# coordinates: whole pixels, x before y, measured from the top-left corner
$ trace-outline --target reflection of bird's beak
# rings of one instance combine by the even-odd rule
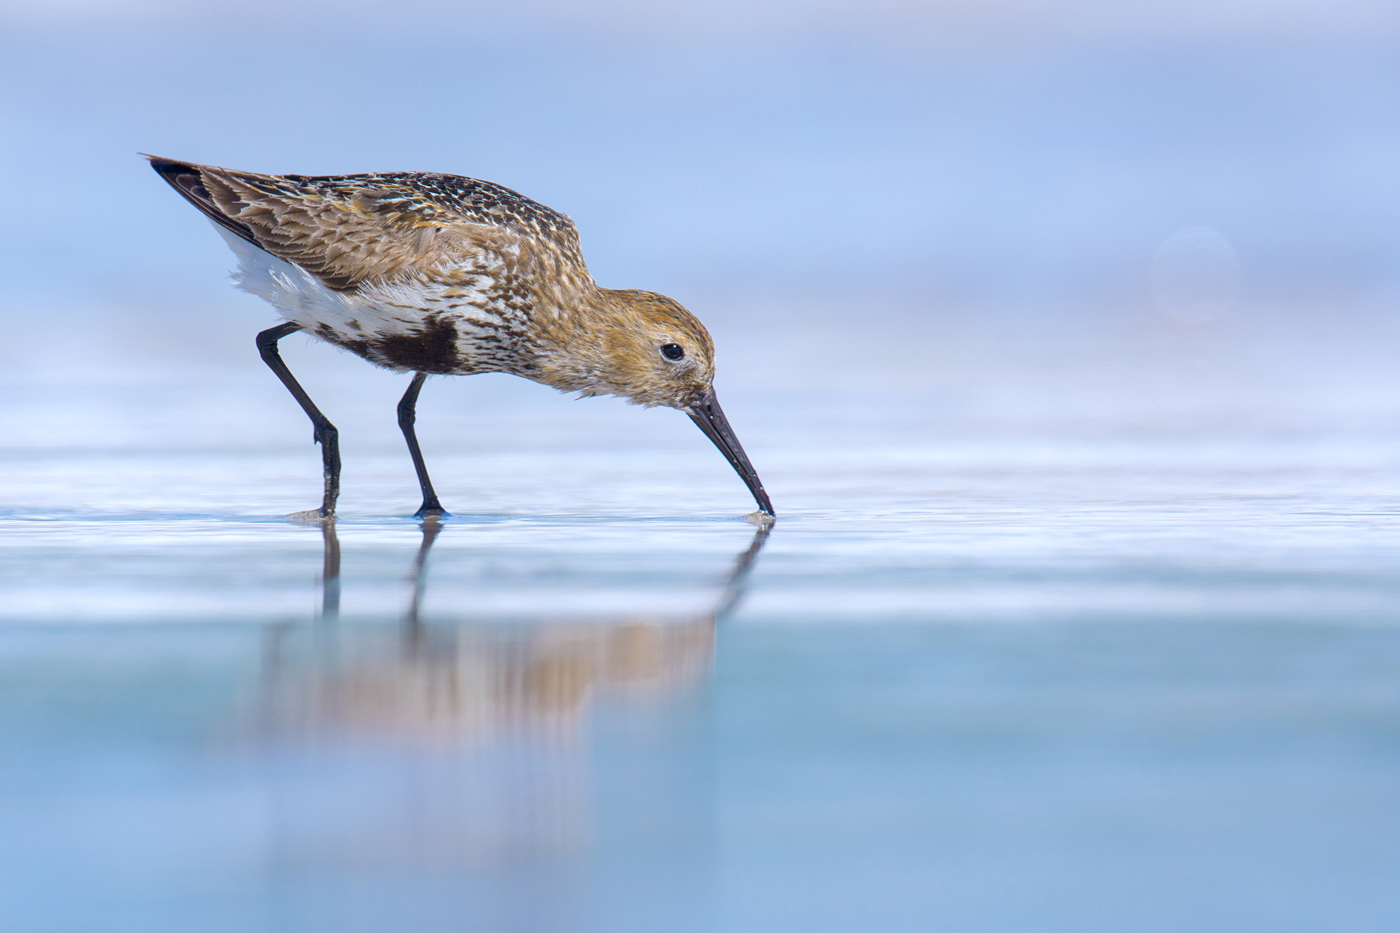
[[[775,515],[771,502],[760,480],[728,422],[718,402],[712,388],[698,403],[685,411],[712,442],[716,445],[750,489],[761,511],[770,516]]]

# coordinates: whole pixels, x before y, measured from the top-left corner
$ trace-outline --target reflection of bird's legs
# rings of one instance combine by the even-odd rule
[[[407,613],[404,620],[404,626],[410,642],[417,642],[421,633],[421,623],[419,617],[422,598],[425,587],[425,569],[426,559],[433,544],[442,529],[442,524],[436,515],[429,514],[423,518],[420,524],[422,535],[421,543],[413,563],[410,578],[413,584],[413,593]]]
[[[322,605],[319,620],[335,621],[338,617],[340,602],[340,568],[341,560],[340,547],[334,519],[330,518],[321,522],[323,542]]]
[[[773,527],[773,522],[760,523],[748,548],[737,559],[734,567],[725,582],[725,589],[714,613],[716,621],[722,621],[734,611],[743,595],[748,576]]]

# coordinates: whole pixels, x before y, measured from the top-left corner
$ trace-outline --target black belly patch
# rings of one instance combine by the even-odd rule
[[[453,321],[439,315],[428,318],[417,334],[373,337],[363,342],[369,351],[366,355],[398,368],[426,373],[449,374],[457,372],[460,362],[457,340],[457,331]]]

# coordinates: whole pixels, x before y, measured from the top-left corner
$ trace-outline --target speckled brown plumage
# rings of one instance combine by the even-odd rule
[[[599,288],[587,271],[573,222],[566,216],[492,182],[435,173],[384,173],[337,176],[266,175],[150,157],[153,168],[216,226],[239,258],[238,285],[275,305],[288,322],[261,344],[265,358],[317,424],[318,437],[334,427],[316,410],[276,355],[276,340],[298,328],[389,369],[419,373],[405,401],[409,419],[404,427],[425,493],[424,510],[436,502],[412,434],[412,404],[424,375],[506,372],[586,396],[612,394],[645,406],[665,405],[687,411],[744,477],[764,513],[772,507],[713,397],[714,346],[704,326],[676,301],[653,292]],[[331,476],[340,470],[326,455],[327,493],[320,513],[328,516],[335,507]]]

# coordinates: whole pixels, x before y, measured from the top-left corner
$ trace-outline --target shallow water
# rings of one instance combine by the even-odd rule
[[[1283,392],[1265,378],[1205,392],[1189,373],[1162,390],[1149,372],[1105,393],[1059,374],[1004,369],[967,389],[976,406],[926,380],[829,388],[742,384],[721,398],[780,510],[770,534],[743,520],[748,496],[716,452],[678,414],[559,399],[532,386],[488,379],[429,385],[419,429],[451,520],[427,527],[409,518],[416,489],[390,415],[399,381],[336,362],[314,375],[346,438],[343,515],[333,530],[280,517],[317,502],[317,458],[299,416],[265,373],[209,373],[182,385],[134,377],[13,384],[0,521],[0,905],[9,929],[968,930],[1393,929],[1400,916],[1400,540],[1391,400],[1329,401],[1313,381]]]

